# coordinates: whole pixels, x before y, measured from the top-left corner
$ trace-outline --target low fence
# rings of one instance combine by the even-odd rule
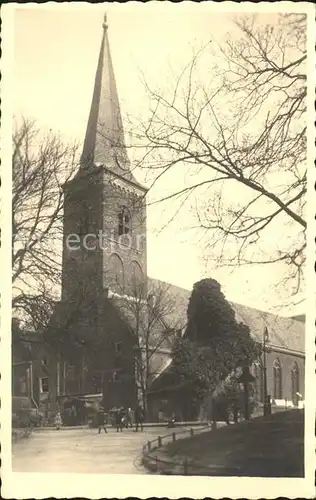
[[[225,469],[225,475],[241,475],[239,470],[235,468],[231,468],[216,466],[208,467],[204,464],[193,461],[184,456],[182,461],[176,461],[162,456],[161,448],[166,445],[185,438],[189,438],[206,431],[211,431],[212,427],[208,425],[198,428],[192,428],[168,434],[147,442],[142,448],[142,457],[143,465],[147,467],[147,469],[158,474],[173,475],[198,475],[209,476],[220,475]]]

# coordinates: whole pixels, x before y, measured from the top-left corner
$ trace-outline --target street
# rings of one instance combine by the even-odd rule
[[[12,470],[16,472],[91,473],[148,474],[147,470],[141,465],[141,447],[148,441],[170,433],[169,429],[161,428],[145,428],[143,432],[135,432],[131,429],[127,429],[118,434],[114,428],[108,429],[108,435],[103,432],[99,435],[97,429],[68,429],[57,431],[55,429],[36,431],[27,439],[22,440],[12,446]],[[174,429],[174,432],[184,431],[183,427]]]

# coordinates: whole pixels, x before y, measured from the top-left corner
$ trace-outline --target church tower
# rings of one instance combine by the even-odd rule
[[[107,20],[105,15],[103,26],[103,33],[90,112],[84,142],[79,171],[75,178],[65,186],[64,241],[63,282],[63,298],[71,293],[74,276],[78,279],[88,272],[89,278],[98,289],[107,289],[118,294],[129,295],[134,277],[142,280],[146,280],[146,218],[145,201],[146,189],[135,180],[126,149],[120,108],[109,44]]]
[[[135,281],[145,283],[147,279],[146,258],[146,214],[145,201],[146,189],[135,179],[128,157],[115,78],[109,45],[107,20],[105,15],[103,26],[103,32],[89,117],[84,141],[79,170],[75,177],[65,185],[63,268],[62,281],[62,304],[76,304],[79,310],[86,308],[85,320],[73,328],[78,331],[86,338],[93,335],[107,339],[106,352],[101,356],[103,365],[95,366],[102,375],[102,391],[108,394],[107,406],[122,404],[130,405],[136,402],[116,395],[120,392],[117,386],[114,392],[109,385],[111,379],[107,374],[115,371],[117,344],[122,344],[126,349],[134,347],[127,342],[123,326],[117,323],[110,317],[108,297],[114,294],[119,297],[132,295]],[[79,392],[94,391],[87,384],[82,382]],[[93,389],[100,392],[101,386]],[[130,357],[126,350],[125,358]],[[112,399],[115,391],[116,398]]]

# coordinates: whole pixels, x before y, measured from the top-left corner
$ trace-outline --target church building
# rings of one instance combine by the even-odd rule
[[[65,185],[64,235],[62,286],[62,309],[69,310],[68,304],[76,304],[74,313],[76,317],[71,326],[79,336],[100,340],[100,351],[94,357],[93,371],[89,365],[85,373],[80,366],[74,367],[74,376],[79,383],[76,390],[81,393],[90,390],[103,391],[105,404],[109,408],[117,405],[134,406],[136,402],[135,377],[132,352],[134,345],[119,311],[110,304],[109,295],[114,293],[119,297],[132,296],[134,282],[146,283],[146,209],[145,202],[146,188],[137,182],[133,174],[126,150],[120,108],[109,45],[106,18],[103,25],[103,33],[90,112],[84,142],[79,171],[75,177]],[[77,318],[77,310],[85,311],[82,318]]]
[[[126,148],[120,108],[109,44],[107,22],[105,17],[91,105],[79,168],[74,178],[65,184],[62,278],[62,296],[56,310],[58,329],[75,342],[65,357],[61,347],[56,368],[52,369],[45,391],[49,394],[50,408],[62,407],[67,400],[101,394],[106,411],[116,406],[134,407],[141,399],[137,366],[139,347],[134,334],[138,318],[127,310],[126,303],[135,303],[148,300],[151,289],[165,289],[174,301],[174,309],[157,327],[160,335],[166,334],[166,341],[159,344],[147,367],[152,373],[148,379],[152,385],[150,418],[156,418],[162,407],[169,404],[172,393],[165,390],[168,383],[164,377],[171,363],[172,336],[179,335],[186,322],[186,309],[191,292],[147,277],[146,220],[146,188],[135,179]],[[283,318],[232,303],[238,320],[247,324],[256,340],[261,344],[264,328],[268,327],[270,347],[267,356],[267,373],[268,391],[275,405],[298,405],[298,397],[304,399],[304,367],[305,363],[304,322],[301,318]],[[262,382],[262,363],[258,362],[254,367],[255,383],[259,402],[263,401]],[[137,287],[141,287],[141,298],[137,297]],[[155,299],[152,295],[152,308]]]

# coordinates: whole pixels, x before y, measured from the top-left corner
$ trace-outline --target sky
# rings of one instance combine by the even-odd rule
[[[31,9],[21,5],[15,9],[13,84],[13,106],[15,115],[35,119],[39,127],[59,132],[65,140],[83,141],[90,107],[102,33],[103,14],[107,12],[110,46],[123,118],[127,115],[145,117],[148,107],[141,75],[156,88],[163,89],[191,59],[194,52],[211,40],[221,42],[229,32],[232,37],[236,29],[232,21],[236,13],[204,8],[189,2],[178,4],[160,2],[115,4],[79,4],[73,2],[65,4],[40,4]],[[257,266],[229,269],[214,267],[192,227],[194,223],[190,206],[186,205],[173,224],[164,228],[170,206],[152,205],[148,210],[148,275],[188,289],[201,278],[210,277],[220,282],[223,290],[229,300],[261,309],[284,314],[299,313],[303,307],[281,308],[289,291],[275,287],[284,270],[282,266],[273,267]],[[162,196],[170,186],[161,182],[155,196]],[[275,14],[261,14],[262,20],[273,21]]]

